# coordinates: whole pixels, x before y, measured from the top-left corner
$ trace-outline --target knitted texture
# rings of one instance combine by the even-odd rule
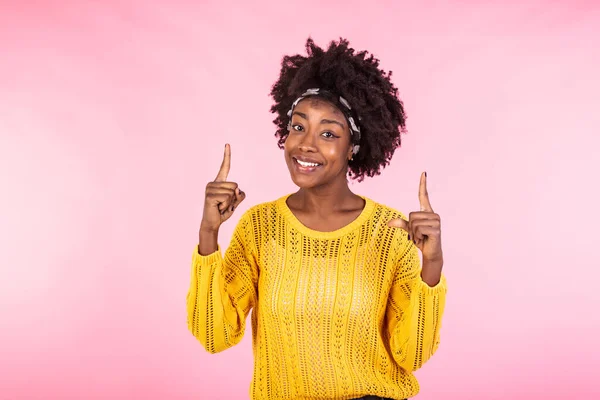
[[[195,248],[192,260],[191,282],[187,298],[188,328],[210,354],[220,352],[239,343],[244,334],[246,319],[251,310],[254,360],[254,370],[250,390],[250,399],[350,399],[368,395],[405,399],[418,394],[419,385],[412,372],[421,367],[438,348],[446,291],[445,277],[433,288],[422,281],[418,250],[403,230],[387,227],[390,219],[405,216],[397,211],[363,197],[366,204],[359,217],[345,227],[332,232],[314,231],[303,225],[286,205],[287,195],[275,201],[254,206],[243,215],[235,229],[229,246],[223,256],[220,248],[213,254],[201,256]]]

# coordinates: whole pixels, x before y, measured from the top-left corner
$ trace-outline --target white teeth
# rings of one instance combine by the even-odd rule
[[[314,163],[299,161],[301,160],[296,160],[301,166],[306,167],[315,167],[319,165],[318,163]]]

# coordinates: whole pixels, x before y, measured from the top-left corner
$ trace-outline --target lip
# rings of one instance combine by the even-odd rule
[[[303,162],[316,163],[322,165],[322,163],[317,160],[313,158],[297,155],[299,156],[292,156],[293,159],[298,160]]]
[[[323,165],[317,161],[304,157],[294,157],[296,156],[292,157],[292,162],[295,170],[300,173],[311,173],[315,171]],[[317,163],[320,165],[314,166],[304,167],[298,163],[298,160],[305,162]]]

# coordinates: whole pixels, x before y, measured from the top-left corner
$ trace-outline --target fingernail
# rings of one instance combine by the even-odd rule
[[[235,207],[233,205],[231,208],[231,211],[234,211]]]
[[[425,172],[425,176],[427,177],[427,172]]]
[[[410,234],[408,234],[408,235],[408,239],[410,242],[411,238]]]

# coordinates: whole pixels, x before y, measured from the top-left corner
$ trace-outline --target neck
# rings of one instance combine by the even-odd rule
[[[347,208],[351,206],[350,202],[357,197],[349,188],[345,175],[343,180],[341,179],[323,186],[312,188],[301,188],[294,195],[296,198],[297,204],[307,211],[325,215],[338,210]]]

